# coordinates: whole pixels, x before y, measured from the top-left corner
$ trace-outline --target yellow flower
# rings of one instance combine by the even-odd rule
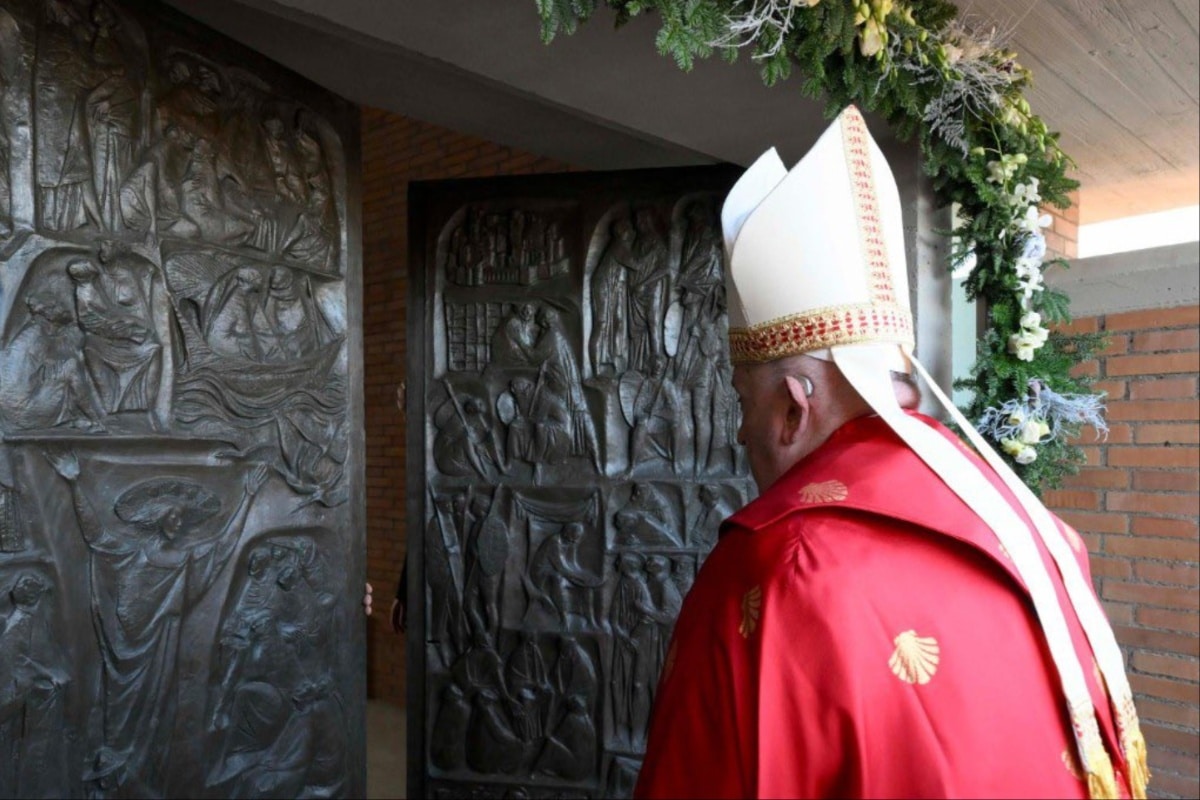
[[[1010,439],[1005,439],[1000,442],[1002,449],[1011,456],[1016,457],[1025,447],[1019,440],[1008,438]]]

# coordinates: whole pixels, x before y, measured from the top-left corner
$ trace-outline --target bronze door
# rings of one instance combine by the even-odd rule
[[[410,792],[414,797],[619,797],[632,792],[658,675],[665,664],[674,617],[724,518],[748,499],[753,491],[736,439],[738,404],[730,386],[719,204],[736,171],[717,167],[413,184],[410,192],[409,551],[411,617],[409,658]]]
[[[363,504],[361,430],[361,356],[357,114],[344,102],[157,3],[108,0],[7,0],[0,9],[0,641],[0,797],[363,796],[364,788]]]

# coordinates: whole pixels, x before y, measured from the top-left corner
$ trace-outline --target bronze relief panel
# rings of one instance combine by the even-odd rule
[[[361,424],[359,335],[352,327],[360,299],[357,234],[348,227],[358,135],[350,106],[157,4],[108,0],[13,0],[0,9],[0,507],[0,631],[12,645],[16,707],[2,701],[0,796],[354,796],[363,790],[361,585],[362,457],[347,431]]]
[[[414,619],[410,653],[410,792],[433,797],[628,797],[639,768],[648,718],[676,616],[724,517],[746,500],[752,490],[736,439],[739,406],[729,384],[722,244],[716,205],[732,174],[717,168],[418,184],[413,190],[410,338],[424,357],[410,362],[410,429],[422,446],[410,449],[410,530],[425,533],[410,539]]]

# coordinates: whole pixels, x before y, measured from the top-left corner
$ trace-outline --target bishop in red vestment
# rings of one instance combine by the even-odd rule
[[[1088,798],[1088,786],[1074,753],[1070,722],[1057,699],[1057,680],[1023,584],[989,529],[874,415],[853,419],[729,521],[684,603],[657,695],[647,752],[636,793],[638,797],[877,797]],[[1089,669],[1088,681],[1110,751],[1120,753],[1099,674]],[[1085,569],[1086,553],[1079,535],[1063,524],[1061,531]],[[1086,664],[1092,661],[1085,637],[1076,622],[1071,636]],[[921,420],[951,439],[953,435],[927,417]]]
[[[636,797],[1048,797],[1089,798],[1146,797],[1145,747],[1119,649],[1092,586],[1080,536],[1053,516],[955,409],[914,356],[902,214],[896,182],[857,110],[850,106],[790,172],[770,150],[735,184],[723,208],[731,359],[743,420],[738,435],[762,495],[728,520],[683,606],[661,676]],[[920,401],[914,371],[969,438],[973,451],[937,422],[914,411]]]

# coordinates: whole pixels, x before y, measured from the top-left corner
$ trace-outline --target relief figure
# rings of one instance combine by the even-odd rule
[[[599,261],[592,278],[591,293],[593,313],[590,352],[593,368],[596,375],[619,375],[625,371],[628,361],[629,338],[628,317],[628,290],[629,274],[635,267],[633,252],[634,230],[629,218],[619,217],[611,223],[610,239]]]
[[[436,430],[433,446],[433,457],[438,469],[444,474],[456,477],[477,477],[487,481],[499,471],[501,460],[496,448],[491,419],[480,400],[471,396],[461,398],[448,381],[443,381],[449,398],[435,412],[433,420]]]
[[[85,363],[84,334],[77,323],[71,302],[48,289],[42,289],[24,297],[28,316],[4,352],[0,353],[0,371],[4,376],[4,386],[0,388],[0,394],[9,424],[18,429],[44,429],[67,426],[87,431],[103,430],[102,420],[108,412],[100,405],[97,392]]]
[[[330,633],[329,609],[335,599],[326,589],[320,554],[311,537],[279,537],[257,544],[249,554],[241,591],[221,627],[223,671],[209,725],[222,742],[206,783],[232,797],[283,796],[333,796],[344,779],[345,758],[341,697],[320,663],[322,644]]]
[[[651,375],[658,359],[666,354],[664,339],[664,329],[667,305],[671,295],[671,272],[668,247],[657,230],[653,214],[649,209],[639,209],[635,214],[636,238],[633,247],[633,269],[629,278],[629,297],[630,369]]]
[[[466,642],[465,619],[462,607],[464,588],[464,573],[463,556],[456,521],[462,519],[466,509],[466,494],[459,492],[452,495],[436,495],[433,500],[433,515],[426,527],[426,548],[425,571],[429,594],[430,621],[426,637],[437,649],[444,665],[449,666],[464,649]]]
[[[491,503],[485,495],[477,495],[471,502],[472,530],[469,548],[470,558],[467,570],[464,594],[467,617],[473,631],[486,633],[494,640],[500,628],[500,606],[504,575],[509,549],[508,537],[509,523],[498,511],[499,500]]]
[[[586,457],[598,473],[602,471],[598,443],[590,411],[584,396],[578,363],[563,326],[561,313],[551,308],[542,308],[538,314],[538,322],[541,330],[536,349],[545,368],[545,391],[562,399],[568,415],[570,429],[571,455]]]
[[[0,797],[42,797],[65,796],[67,791],[64,779],[66,761],[63,743],[65,688],[71,679],[68,670],[69,662],[60,644],[60,635],[50,618],[49,584],[42,576],[30,571],[20,573],[6,592],[0,612],[0,758],[4,764],[0,771]]]
[[[162,369],[162,345],[154,325],[151,304],[153,275],[131,258],[108,255],[102,248],[100,264],[88,258],[79,258],[68,263],[67,272],[73,285],[75,314],[83,336],[84,361],[105,412],[110,415],[126,412],[146,412],[152,425],[158,426],[154,412]]]
[[[201,535],[203,523],[220,513],[222,503],[211,491],[188,479],[152,478],[133,485],[117,498],[113,513],[129,527],[117,531],[104,524],[80,484],[80,465],[73,453],[46,453],[56,472],[69,484],[78,526],[88,551],[92,614],[103,665],[102,678],[103,729],[94,749],[96,765],[132,784],[121,791],[162,795],[166,790],[169,745],[175,717],[175,676],[183,615],[211,586],[236,549],[252,500],[267,478],[266,466],[258,465],[245,476],[240,502],[217,534]]]
[[[591,574],[578,562],[578,546],[586,533],[586,527],[580,522],[571,522],[564,525],[541,542],[531,558],[528,576],[523,578],[529,597],[530,611],[542,602],[556,616],[563,629],[568,629],[572,615],[594,628],[596,624],[594,592],[603,584],[603,577]]]

